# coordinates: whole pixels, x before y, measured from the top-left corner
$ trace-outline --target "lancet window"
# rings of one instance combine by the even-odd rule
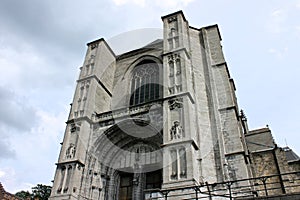
[[[171,165],[171,172],[170,176],[171,180],[183,179],[187,177],[187,164],[186,155],[186,151],[184,147],[182,147],[178,149],[172,149],[170,152],[170,156],[172,164]]]

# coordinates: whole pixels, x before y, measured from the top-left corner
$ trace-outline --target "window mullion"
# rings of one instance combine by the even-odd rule
[[[130,105],[134,105],[138,104],[143,103],[157,99],[161,96],[161,91],[159,83],[159,70],[158,66],[155,62],[151,61],[149,62],[144,61],[144,62],[137,66],[134,71],[133,76],[131,91]]]

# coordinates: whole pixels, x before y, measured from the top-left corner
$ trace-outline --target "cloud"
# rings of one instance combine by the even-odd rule
[[[299,20],[298,22],[299,14],[300,2],[299,0],[297,1],[293,1],[282,4],[279,8],[279,6],[275,9],[274,9],[269,13],[269,17],[267,23],[267,27],[270,33],[278,35],[280,35],[283,33],[291,32],[295,31],[293,27],[299,25]]]
[[[67,118],[68,112],[67,113],[67,106],[64,111],[59,112],[53,111],[55,112],[50,112],[42,110],[37,110],[36,114],[39,120],[38,124],[32,128],[30,132],[20,136],[15,136],[17,135],[12,136],[12,143],[14,143],[14,147],[17,153],[18,158],[22,160],[25,165],[27,164],[34,165],[36,159],[47,162],[48,157],[50,152],[54,153],[53,152],[55,146],[59,146],[59,143],[62,138],[64,132],[65,126],[65,122]],[[56,159],[58,155],[52,155]],[[36,152],[36,149],[39,149],[39,152]],[[44,158],[43,155],[48,155]],[[26,149],[23,147],[26,146]],[[22,144],[23,145],[17,145]]]
[[[21,132],[29,131],[33,126],[35,123],[37,119],[36,112],[34,108],[29,105],[28,104],[28,100],[25,98],[16,95],[16,94],[2,86],[0,86],[0,127],[4,128],[5,129],[12,129],[10,128],[16,129]]]
[[[0,169],[0,178],[2,178],[5,174],[5,172]]]
[[[146,0],[114,0],[112,1],[116,4],[114,5],[121,6],[129,3],[130,4],[135,4],[139,6],[144,7],[146,2]]]
[[[46,111],[40,110],[37,113],[37,114],[40,120],[39,124],[32,132],[37,134],[31,139],[36,141],[33,143],[35,143],[39,145],[39,149],[50,150],[51,150],[52,146],[51,143],[56,143],[57,146],[58,144],[58,140],[60,140],[63,135],[65,127],[65,123],[64,123],[67,119],[68,111],[67,113],[68,108],[66,107],[65,106],[65,110],[58,113],[44,112]]]
[[[55,168],[54,164],[57,160],[60,145],[59,143],[62,139],[65,127],[65,123],[67,116],[67,107],[64,111],[57,113],[46,112],[42,110],[37,110],[36,114],[40,122],[27,133],[20,135],[10,135],[10,144],[14,150],[18,165],[17,163],[12,165],[7,160],[3,160],[0,170],[0,175],[1,181],[7,190],[14,193],[21,190],[30,190],[31,187],[39,183],[49,185],[51,185],[50,181],[52,180]]]
[[[1,181],[5,190],[8,192],[13,193],[13,194],[22,190],[27,191],[31,191],[31,189],[34,185],[30,183],[24,182],[21,181],[19,176],[18,175],[18,174],[14,169],[9,167],[4,167],[6,168],[0,168],[0,175]]]
[[[14,157],[16,157],[16,153],[14,149],[12,149],[12,147],[10,145],[9,140],[8,142],[6,138],[3,138],[3,136],[1,133],[2,138],[1,136],[0,143],[0,159],[16,158]],[[0,170],[0,179],[3,174]]]
[[[286,47],[280,50],[273,48],[271,48],[267,51],[270,53],[275,55],[278,59],[282,59],[286,56],[288,52],[288,48]]]
[[[270,15],[270,19],[268,25],[269,31],[272,33],[276,34],[284,32],[286,29],[285,21],[287,20],[287,10],[284,8],[280,8],[282,9],[273,10]]]
[[[92,38],[97,36],[105,23],[110,23],[101,21],[101,26],[96,25],[97,21],[107,17],[107,13],[110,13],[111,8],[101,1],[80,1],[74,2],[70,0],[60,1],[42,0],[44,1],[34,0],[21,1],[15,0],[1,0],[0,15],[0,34],[14,34],[22,38],[23,43],[29,43],[38,48],[37,51],[52,53],[59,56],[70,57],[70,55],[77,57],[81,56],[83,54],[77,54],[84,43]],[[111,30],[115,29],[111,26]],[[54,56],[50,54],[46,56]],[[138,2],[141,0],[135,0]]]
[[[178,9],[185,7],[189,4],[195,0],[162,0],[164,1],[158,0],[120,0],[112,0],[115,5],[120,6],[128,4],[133,4],[141,7],[145,7],[147,5],[154,5],[161,8]]]
[[[283,14],[284,14],[284,10],[283,9],[279,9],[274,11],[271,13],[272,18],[273,17],[279,18],[277,17],[282,18]]]
[[[18,94],[22,90],[24,95],[28,94],[33,90],[42,88],[47,90],[52,89],[57,89],[57,85],[71,86],[70,84],[74,78],[76,71],[72,69],[76,63],[78,65],[80,56],[74,60],[73,56],[67,53],[61,53],[59,48],[48,50],[44,48],[38,49],[39,45],[27,43],[21,34],[19,35],[5,35],[0,38],[5,40],[1,42],[0,49],[0,64],[2,72],[0,75],[0,84],[18,90]]]
[[[191,3],[195,0],[165,0],[163,1],[159,0],[155,0],[156,6],[158,6],[164,8],[176,9],[180,9],[184,7],[189,6],[187,5]]]
[[[18,135],[19,138],[20,135],[30,131],[37,123],[38,119],[36,114],[36,110],[28,103],[28,99],[17,95],[12,91],[0,85],[0,159],[16,158],[16,152],[10,140],[12,135]]]

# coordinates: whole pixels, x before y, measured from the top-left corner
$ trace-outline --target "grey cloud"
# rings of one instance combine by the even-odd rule
[[[11,91],[8,90],[2,86],[0,86],[0,126],[1,130],[9,130],[12,128],[18,131],[19,132],[25,132],[30,130],[35,124],[37,120],[37,117],[35,109],[28,105],[28,103],[26,99],[18,96]]]
[[[52,50],[61,51],[66,50],[63,54],[77,53],[82,44],[95,37],[97,32],[102,25],[97,23],[97,21],[105,16],[105,12],[99,12],[100,8],[103,9],[103,5],[97,1],[93,2],[85,1],[55,1],[43,0],[45,1],[35,0],[20,1],[14,0],[4,0],[1,2],[0,13],[1,18],[0,22],[2,26],[12,31],[29,42],[32,43],[36,43],[40,47],[42,51],[51,49]]]
[[[104,34],[108,30],[101,30],[101,27],[109,27],[103,24],[102,18],[107,14],[98,10],[104,9],[108,12],[108,8],[104,8],[100,1],[78,1],[76,2],[68,0],[64,1],[38,0],[28,0],[24,1],[12,0],[2,0],[0,8],[0,40],[2,44],[2,48],[6,46],[20,53],[27,51],[31,51],[33,55],[39,58],[44,63],[38,63],[37,67],[26,66],[26,62],[18,63],[21,69],[22,76],[20,76],[18,81],[26,88],[33,88],[58,89],[58,85],[68,86],[69,87],[73,84],[75,75],[78,71],[79,66],[81,65],[86,48],[85,43],[98,38],[98,34]],[[30,50],[23,48],[29,46]],[[114,30],[112,25],[110,30]],[[11,66],[1,66],[5,68]]]
[[[64,59],[82,58],[85,51],[85,43],[98,38],[108,35],[110,37],[116,33],[115,30],[130,30],[135,29],[125,22],[132,20],[141,21],[135,19],[145,15],[144,11],[136,11],[128,15],[128,9],[120,10],[114,7],[112,1],[107,0],[101,1],[73,1],[69,0],[63,1],[41,0],[28,0],[24,1],[12,0],[2,0],[0,10],[0,24],[2,28],[7,30],[7,33],[12,33],[19,37],[20,41],[29,43],[35,46],[36,51],[40,51],[42,55],[53,58],[58,61]],[[110,13],[111,18],[107,18],[107,13]],[[116,24],[116,21],[124,22]]]
[[[16,52],[14,58],[10,57],[7,59],[13,59],[12,63],[15,65],[18,71],[12,84],[16,85],[15,89],[20,90],[25,94],[29,91],[33,91],[34,95],[30,95],[31,101],[34,97],[38,101],[43,98],[47,99],[47,103],[57,97],[58,93],[64,91],[68,88],[73,87],[79,68],[82,63],[86,48],[85,44],[100,37],[113,36],[119,29],[128,30],[133,28],[126,22],[136,17],[137,12],[139,16],[144,16],[143,11],[136,11],[129,16],[126,10],[113,7],[111,1],[107,0],[101,1],[75,1],[68,0],[62,1],[42,0],[28,0],[24,1],[14,0],[2,0],[0,8],[0,40],[2,48],[9,48]],[[0,115],[1,123],[9,124],[16,121],[14,116],[7,119],[2,119]],[[38,58],[38,62],[28,62],[28,60]],[[28,52],[28,59],[24,56],[24,52]],[[5,80],[3,84],[10,84],[9,80]],[[110,13],[111,17],[107,19],[107,13]],[[4,68],[10,68],[10,66],[0,66]],[[22,107],[18,103],[18,108]],[[2,113],[8,108],[3,109]],[[117,21],[122,23],[114,23]]]
[[[0,159],[13,158],[15,158],[16,154],[14,150],[12,149],[7,141],[1,137],[0,142]]]

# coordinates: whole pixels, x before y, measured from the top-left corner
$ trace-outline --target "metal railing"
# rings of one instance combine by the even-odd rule
[[[300,170],[295,172],[285,173],[252,178],[229,181],[214,183],[203,183],[198,185],[186,187],[182,187],[169,189],[162,189],[148,190],[144,191],[145,193],[145,200],[171,200],[175,199],[194,200],[205,199],[212,200],[216,198],[216,197],[226,199],[242,199],[264,197],[279,195],[292,194],[300,193]]]

